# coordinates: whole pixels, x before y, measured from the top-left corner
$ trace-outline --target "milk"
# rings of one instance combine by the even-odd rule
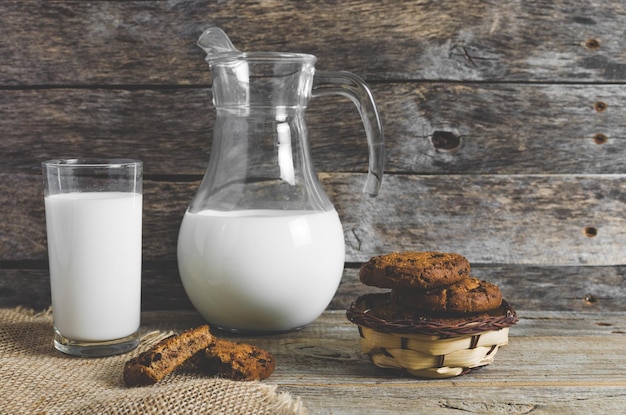
[[[45,197],[45,205],[50,268],[53,315],[55,328],[66,338],[82,341],[99,341],[117,339],[131,335],[139,329],[140,317],[142,214],[142,194],[114,192],[59,193]]]
[[[259,331],[280,331],[294,329],[312,322],[324,311],[336,292],[343,272],[345,251],[342,227],[336,211],[319,212],[266,210],[250,210],[227,212],[206,210],[198,213],[186,212],[182,223],[178,243],[178,263],[183,285],[192,303],[208,322],[224,328]]]

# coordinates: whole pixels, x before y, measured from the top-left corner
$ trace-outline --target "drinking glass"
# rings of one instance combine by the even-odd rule
[[[54,331],[54,345],[57,350],[70,355],[89,357],[107,356],[126,352],[135,348],[139,342],[142,247],[142,161],[130,159],[70,159],[43,161],[44,195]]]

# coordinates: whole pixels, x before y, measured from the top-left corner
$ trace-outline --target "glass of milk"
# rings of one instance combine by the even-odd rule
[[[141,161],[129,159],[68,159],[43,161],[44,196],[47,232],[53,318],[54,322],[54,345],[57,350],[70,355],[89,357],[107,356],[126,352],[135,348],[139,342],[142,247],[142,184],[143,166]]]

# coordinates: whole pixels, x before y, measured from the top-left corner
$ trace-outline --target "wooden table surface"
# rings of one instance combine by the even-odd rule
[[[310,414],[457,414],[461,413],[534,414],[622,414],[626,406],[626,312],[591,313],[583,312],[517,310],[521,320],[510,330],[509,345],[501,348],[492,364],[459,377],[442,380],[426,380],[403,376],[396,372],[377,368],[359,350],[359,336],[356,326],[347,320],[344,311],[336,310],[326,312],[312,324],[299,331],[280,335],[236,338],[266,348],[276,355],[277,364],[275,372],[265,382],[279,385],[279,389],[300,398]],[[150,311],[143,314],[142,326],[146,328],[181,330],[204,322],[195,311]]]

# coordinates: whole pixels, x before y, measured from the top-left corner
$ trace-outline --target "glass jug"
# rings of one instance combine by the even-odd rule
[[[178,265],[183,286],[193,305],[210,324],[221,329],[249,332],[277,332],[293,330],[311,323],[325,310],[336,292],[343,272],[345,249],[342,226],[335,208],[322,188],[310,158],[304,112],[311,97],[333,94],[345,95],[356,104],[364,123],[369,145],[369,170],[364,192],[376,196],[383,176],[384,151],[383,132],[377,108],[369,89],[358,76],[345,72],[315,72],[315,56],[306,54],[238,51],[221,29],[213,27],[204,32],[197,43],[206,51],[213,79],[212,87],[213,99],[217,114],[208,168],[202,182],[183,219],[178,240]]]

